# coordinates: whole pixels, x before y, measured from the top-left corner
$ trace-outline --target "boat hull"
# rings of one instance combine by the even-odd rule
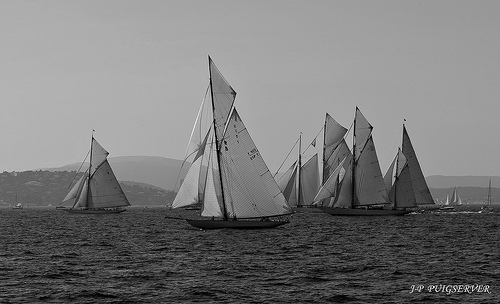
[[[274,228],[288,223],[288,221],[273,221],[247,220],[235,221],[213,220],[202,220],[186,219],[187,222],[194,227],[205,230],[214,229],[265,229]]]
[[[63,210],[69,213],[76,214],[113,214],[120,213],[126,211],[126,209],[60,209],[58,210]]]
[[[380,209],[368,209],[346,208],[325,207],[321,208],[323,212],[335,216],[399,216],[411,213],[413,210],[402,210]]]

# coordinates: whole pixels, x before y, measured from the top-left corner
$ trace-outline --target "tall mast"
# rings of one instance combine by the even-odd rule
[[[90,156],[89,163],[90,161],[89,166],[87,184],[87,200],[86,204],[88,208],[88,202],[91,194],[90,191],[90,184],[91,172],[92,162],[93,150],[93,146],[94,136],[93,138],[94,129],[92,130],[91,143]]]
[[[351,206],[353,207],[355,204],[355,195],[356,191],[355,184],[355,180],[356,160],[356,117],[358,110],[357,106],[356,109],[353,127],[353,144],[352,155],[353,153],[351,181],[352,185],[352,193]]]
[[[489,181],[488,199],[488,205],[491,206],[491,178]]]
[[[221,153],[217,133],[216,126],[217,128],[215,113],[215,107],[213,91],[212,78],[211,64],[212,60],[211,59],[209,55],[208,60],[209,58],[209,64],[210,84],[210,91],[212,103],[212,110],[214,114],[213,116],[213,120],[215,139],[217,158],[218,167],[222,198],[223,214],[223,218],[224,220],[228,220],[227,208],[226,205],[224,191],[223,187],[224,188],[222,176],[222,169],[220,161],[221,155]]]
[[[301,198],[302,194],[301,187],[301,139],[302,131],[299,135],[299,153],[298,158],[297,177],[297,206],[299,207],[301,204]]]

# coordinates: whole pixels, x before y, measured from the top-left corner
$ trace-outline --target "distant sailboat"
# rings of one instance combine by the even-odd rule
[[[322,210],[330,215],[359,216],[403,215],[412,211],[408,210],[399,210],[397,206],[390,208],[384,207],[390,204],[378,160],[372,135],[373,128],[357,107],[356,110],[353,131],[353,146],[351,151],[343,138],[345,129],[339,125],[332,132],[338,134],[335,147],[330,155],[334,155],[332,164],[338,163],[320,189],[314,200],[318,203],[326,200],[328,204],[323,204]]]
[[[320,184],[319,177],[318,155],[317,153],[310,157],[306,163],[302,165],[301,138],[300,134],[298,142],[298,159],[285,173],[278,181],[278,184],[284,195],[286,200],[291,207],[296,208],[313,207],[313,200],[319,189]]]
[[[210,92],[212,107],[212,124],[210,130],[205,133],[206,143],[199,146],[193,166],[197,166],[193,170],[190,179],[186,178],[183,183],[185,190],[179,191],[171,208],[178,208],[190,205],[201,200],[202,206],[201,215],[210,219],[185,219],[189,224],[199,229],[254,229],[271,228],[286,224],[289,220],[281,218],[291,215],[292,211],[254,143],[233,104],[237,94],[222,75],[209,56]],[[203,172],[202,159],[206,160],[207,166],[206,173]]]
[[[482,207],[480,211],[482,213],[493,212],[493,208],[491,200],[491,178],[489,181],[488,192],[487,201],[487,205],[483,206]]]
[[[127,210],[122,207],[131,206],[116,178],[107,159],[108,152],[97,142],[92,135],[90,157],[90,163],[89,167],[63,200],[63,203],[74,199],[74,205],[70,208],[61,209],[70,213],[83,214],[98,214],[119,213]]]
[[[448,205],[454,206],[458,206],[462,205],[462,201],[457,191],[457,187],[455,187],[450,200],[448,203]]]

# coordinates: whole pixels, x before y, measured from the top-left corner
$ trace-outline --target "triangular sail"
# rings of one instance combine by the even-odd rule
[[[223,209],[221,188],[220,184],[219,173],[215,154],[216,154],[215,144],[210,144],[210,152],[208,164],[208,169],[204,195],[203,199],[202,210],[201,215],[207,217],[224,217]]]
[[[97,171],[91,176],[89,183],[92,196],[88,204],[88,208],[108,208],[130,206],[130,204],[123,191],[107,160],[104,160],[99,166]]]
[[[223,180],[222,180],[227,212],[228,217],[245,218],[252,218],[274,216],[282,215],[291,213],[291,209],[264,161],[236,110],[237,109],[233,109],[232,114],[228,123],[220,151]]]
[[[391,191],[390,196],[392,197],[395,204],[394,208],[409,208],[416,207],[416,203],[413,188],[411,182],[411,178],[409,169],[408,164],[404,164],[403,168],[399,174]]]
[[[197,150],[192,151],[197,153],[182,183],[172,204],[171,208],[177,208],[193,204],[200,203],[202,194],[203,193],[206,179],[206,171],[203,166],[203,156],[205,153],[205,148],[207,144],[208,138],[211,132],[207,132],[203,141],[198,145]]]
[[[65,202],[78,197],[84,185],[84,182],[87,176],[88,176],[85,172],[80,179],[78,181],[72,188],[70,191],[63,200],[62,202]]]
[[[319,180],[319,176],[318,155],[316,154],[308,160],[302,167],[300,171],[300,175],[301,180],[300,184],[301,188],[301,200],[299,203],[300,206],[304,206],[311,205],[315,196],[319,189],[320,184]]]
[[[382,204],[388,203],[387,198],[387,193],[378,160],[372,136],[369,136],[366,142],[365,147],[357,159],[355,171],[355,184],[356,196],[353,205],[358,206]]]
[[[297,174],[298,169],[297,162],[294,162],[291,166],[279,180],[278,185],[282,192],[286,200],[290,206],[295,207],[297,206],[296,184]]]
[[[209,69],[211,85],[211,92],[213,108],[213,117],[216,133],[216,137],[219,141],[218,146],[220,146],[220,141],[222,140],[226,124],[236,97],[236,93],[222,75],[209,56]]]
[[[411,142],[405,127],[403,124],[403,133],[402,152],[407,160],[411,178],[411,184],[413,185],[413,189],[417,205],[431,204],[435,204],[423,174]]]
[[[356,149],[355,153],[356,157],[356,162],[360,156],[362,151],[364,148],[366,143],[369,139],[373,129],[372,125],[368,122],[364,116],[358,108],[356,108],[355,121],[354,127],[355,137],[355,145]]]
[[[455,186],[449,205],[462,205],[462,201],[459,195],[458,194],[457,189]]]
[[[334,170],[338,164],[342,159],[338,160],[335,156],[332,155],[341,141],[345,135],[348,130],[336,121],[327,113],[326,113],[324,129],[323,159],[323,181],[326,181],[330,175],[330,171]]]
[[[339,184],[341,181],[340,174],[343,168],[345,162],[348,157],[345,157],[324,183],[321,187],[313,200],[315,202],[319,202],[323,200],[328,199],[337,195],[338,191]]]
[[[91,152],[91,161],[90,166],[91,164],[91,170],[90,174],[92,175],[98,168],[100,164],[104,162],[109,154],[93,137],[91,147],[92,151]]]

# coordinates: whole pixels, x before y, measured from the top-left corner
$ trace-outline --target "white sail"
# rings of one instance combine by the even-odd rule
[[[455,186],[449,205],[462,205],[462,201],[459,195],[458,194],[457,189]]]
[[[323,200],[328,199],[337,195],[338,191],[339,184],[341,181],[340,174],[343,169],[344,163],[348,157],[346,156],[332,173],[329,178],[325,181],[321,187],[313,200],[315,202],[319,202]]]
[[[89,195],[88,197],[89,192],[88,185],[88,174],[83,181],[82,187],[80,189],[79,193],[77,197],[74,205],[73,208],[88,208],[88,201]]]
[[[208,132],[202,142],[197,145],[197,149],[192,151],[197,153],[177,193],[171,206],[173,208],[178,208],[201,202],[201,197],[204,190],[207,172],[204,170],[203,164],[205,149],[210,132]]]
[[[97,171],[91,176],[89,183],[90,187],[91,199],[88,199],[88,208],[108,208],[130,206],[130,204],[116,178],[107,160],[104,160],[99,166]]]
[[[352,171],[353,159],[352,154],[349,154],[346,159],[343,165],[339,166],[346,169],[343,177],[339,176],[339,189],[338,193],[335,198],[333,205],[335,207],[351,208],[353,204],[352,189],[353,185],[352,180]],[[341,170],[340,175],[342,175],[342,168]]]
[[[302,167],[300,171],[300,175],[301,180],[300,184],[301,188],[301,195],[299,205],[302,206],[311,205],[315,196],[319,189],[320,184],[319,180],[319,176],[318,155],[316,154],[308,160]]]
[[[372,136],[369,136],[365,144],[365,148],[361,152],[357,160],[355,170],[355,194],[356,196],[353,205],[367,205],[384,204],[388,203],[387,193],[378,160]]]
[[[209,56],[209,69],[211,85],[211,92],[213,107],[213,118],[215,126],[214,127],[216,131],[216,137],[219,141],[218,146],[220,146],[228,119],[236,96],[236,93],[222,75]]]
[[[220,149],[222,173],[223,177],[222,182],[227,213],[229,217],[244,218],[252,218],[282,215],[291,213],[291,209],[287,202],[250,136],[243,122],[235,109],[233,109]]]
[[[371,135],[373,128],[372,126],[366,119],[359,109],[356,106],[355,121],[354,125],[355,139],[355,149],[356,161],[360,157],[361,153],[365,147],[365,146]]]
[[[388,192],[391,190],[396,174],[395,171],[394,173],[396,161],[398,160],[399,151],[398,150],[398,154],[391,163],[389,167],[384,176],[384,181],[386,188]]]
[[[91,152],[91,164],[90,162],[91,168],[91,175],[98,169],[99,165],[105,161],[109,153],[93,138],[92,137],[92,142],[91,147],[92,151]]]
[[[449,195],[447,194],[445,203],[443,204],[446,205],[450,205]]]
[[[206,179],[205,190],[203,198],[202,210],[201,215],[207,217],[215,217],[219,218],[224,216],[223,210],[222,195],[220,186],[219,173],[216,161],[215,155],[216,153],[215,144],[212,144],[210,148],[210,152],[207,177]]]
[[[339,159],[333,154],[345,135],[347,131],[347,129],[334,120],[327,112],[326,115],[324,129],[323,159],[323,181],[326,181],[330,175],[330,171],[334,170],[338,164],[343,158]]]
[[[64,202],[77,198],[78,194],[81,190],[83,186],[84,180],[86,179],[87,175],[85,172],[80,179],[78,181],[72,188],[70,191],[63,200],[62,202]]]
[[[403,124],[403,133],[402,152],[406,158],[410,172],[411,182],[417,205],[435,204],[423,174],[411,142],[405,127]]]
[[[296,184],[298,167],[297,162],[294,162],[278,181],[278,185],[282,192],[286,200],[290,206],[295,207],[297,206],[297,193]]]
[[[390,196],[395,204],[394,208],[411,208],[417,206],[413,189],[411,182],[411,178],[408,164],[404,164],[403,168],[396,179],[395,183],[391,190]]]

